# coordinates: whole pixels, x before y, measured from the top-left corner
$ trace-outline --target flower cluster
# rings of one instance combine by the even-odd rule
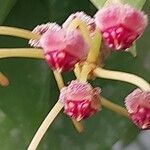
[[[74,69],[76,63],[80,62],[86,59],[90,49],[90,45],[84,38],[83,34],[80,29],[79,25],[71,30],[68,30],[74,19],[80,20],[86,27],[89,32],[89,36],[93,41],[93,36],[98,29],[102,36],[104,42],[102,46],[102,61],[108,54],[108,49],[111,49],[111,51],[126,51],[143,33],[148,23],[148,19],[144,12],[135,9],[128,5],[118,4],[116,5],[111,5],[104,7],[97,12],[93,18],[87,15],[83,12],[78,12],[71,14],[65,22],[60,26],[55,23],[49,23],[40,25],[35,28],[32,32],[37,34],[41,36],[40,40],[31,39],[29,42],[30,46],[43,48],[45,58],[48,64],[52,69],[60,72],[67,71]],[[89,83],[85,82],[80,82],[76,80],[71,82],[68,86],[61,89],[60,94],[59,100],[63,103],[64,107],[64,112],[69,116],[79,121],[89,117],[101,110],[100,94],[100,90],[97,88],[93,88]],[[144,129],[150,128],[150,108],[149,104],[150,96],[149,92],[145,93],[139,90],[138,89],[126,98],[126,106],[131,118],[135,124]]]
[[[14,56],[17,57],[23,56],[33,58],[44,58],[51,69],[52,69],[60,91],[60,95],[58,101],[43,122],[32,141],[28,149],[29,150],[35,150],[47,129],[59,112],[64,108],[64,113],[71,117],[76,128],[80,132],[83,130],[80,120],[86,119],[100,111],[102,106],[103,106],[118,113],[130,118],[140,129],[150,129],[150,84],[143,79],[133,74],[123,72],[106,70],[102,68],[104,61],[111,52],[116,51],[127,51],[143,33],[148,23],[148,17],[143,12],[128,5],[118,4],[114,5],[114,4],[106,6],[101,9],[95,14],[93,18],[87,15],[83,12],[78,12],[71,14],[65,22],[61,26],[55,23],[50,23],[38,25],[32,32],[11,27],[1,27],[0,34],[3,35],[10,35],[28,39],[31,46],[36,48],[18,49],[14,49]],[[105,98],[101,96],[101,89],[92,87],[92,85],[86,81],[89,79],[93,78],[97,77],[128,82],[141,88],[134,91],[126,97],[125,102],[126,109],[113,103]],[[61,73],[67,71],[74,70],[77,79],[72,81],[66,86],[65,86]],[[1,58],[13,56],[13,52],[8,50],[2,49],[0,52]],[[10,83],[5,76],[0,71],[0,85],[6,86]]]

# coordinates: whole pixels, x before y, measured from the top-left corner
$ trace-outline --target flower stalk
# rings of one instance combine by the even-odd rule
[[[146,91],[150,91],[150,84],[142,78],[133,74],[122,72],[118,71],[114,71],[108,70],[101,68],[96,68],[93,72],[95,76],[102,78],[116,80],[127,82],[135,85],[141,89],[141,90]]]
[[[103,97],[101,97],[101,102],[103,106],[121,115],[125,117],[129,117],[128,113],[126,109],[118,105],[113,103],[107,99]]]
[[[42,49],[32,48],[1,48],[0,51],[0,58],[16,57],[24,57],[31,58],[44,59],[44,57]]]
[[[59,101],[58,101],[49,113],[44,120],[42,124],[38,129],[38,130],[35,135],[30,144],[27,150],[36,150],[36,149],[40,142],[42,138],[45,134],[45,133],[51,124],[62,109],[63,108],[63,104]]]
[[[17,28],[14,27],[0,26],[0,35],[6,35],[18,37],[26,39],[38,39],[41,37],[39,35],[35,34],[28,30]]]

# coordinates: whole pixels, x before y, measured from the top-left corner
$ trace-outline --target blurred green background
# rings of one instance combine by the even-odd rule
[[[56,85],[52,72],[44,60],[21,58],[10,58],[6,59],[0,59],[0,71],[6,74],[10,81],[10,85],[5,88],[0,86],[0,150],[25,150],[43,119],[56,102],[59,94],[59,91]],[[79,135],[75,130],[69,118],[65,115],[62,112],[57,118],[46,134],[39,147],[37,148],[40,150],[110,150],[113,144],[120,140],[123,142],[123,146],[132,142],[140,132],[129,120],[113,112],[103,108],[102,112],[84,122],[86,126],[86,131]],[[0,21],[1,25],[14,26],[32,30],[36,25],[49,22],[56,22],[60,24],[64,22],[67,17],[72,13],[78,11],[84,11],[90,15],[94,15],[97,10],[88,0],[8,0],[0,0]],[[150,81],[150,41],[149,43],[150,35],[150,26],[148,26],[147,30],[140,40],[138,40],[137,47],[138,55],[135,59],[128,53],[113,53],[107,60],[105,68],[115,70],[126,71],[140,76],[144,78],[148,81]],[[96,79],[93,83],[93,85],[102,87],[102,95],[123,106],[124,104],[124,99],[132,90],[136,88],[135,86],[117,81],[113,81],[100,79]],[[28,41],[21,39],[12,37],[0,36],[0,47],[28,47]],[[64,74],[66,83],[75,78],[72,73]],[[147,2],[144,8],[146,12],[150,14],[150,2]]]

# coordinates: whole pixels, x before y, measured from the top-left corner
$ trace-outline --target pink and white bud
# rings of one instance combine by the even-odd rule
[[[39,25],[34,28],[32,32],[38,35],[43,35],[47,30],[58,31],[62,28],[61,27],[55,23],[49,23],[51,22],[48,23]],[[32,39],[30,40],[29,41],[30,46],[38,48],[41,48],[41,45],[39,40]]]
[[[135,40],[142,35],[148,23],[148,17],[143,12],[139,10],[135,10],[135,9],[128,5],[111,5],[106,7],[105,7],[98,11],[95,16],[96,23],[97,25],[100,29],[102,33],[104,39],[107,46],[114,49],[115,50],[124,50],[130,47]]]
[[[89,50],[89,46],[88,45],[85,41],[79,30],[76,29],[70,32],[68,32],[64,29],[61,29],[58,31],[49,30],[42,35],[40,41],[41,46],[44,50],[44,54],[48,64],[53,69],[61,72],[62,71],[68,71],[72,69],[73,69],[75,64],[83,59],[85,59],[87,55]]]
[[[139,127],[143,129],[150,129],[150,91],[146,92],[141,91],[140,89],[137,89],[135,90],[130,94],[126,97],[125,102],[126,107],[128,111],[133,122]]]
[[[93,88],[89,83],[81,82],[80,82],[76,80],[74,81],[73,81],[66,87],[62,88],[59,99],[64,105],[64,113],[65,113],[72,118],[77,120],[78,121],[85,119],[93,115],[99,111],[101,110],[100,94],[101,90],[98,88]]]
[[[73,20],[77,18],[78,19],[84,22],[87,26],[90,32],[93,32],[96,28],[95,20],[94,19],[83,12],[77,12],[75,13],[70,15],[66,21],[64,22],[62,26],[64,27],[62,28],[68,28],[70,24]]]

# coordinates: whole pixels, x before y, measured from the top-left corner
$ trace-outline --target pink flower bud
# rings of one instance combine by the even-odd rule
[[[130,94],[126,97],[125,104],[127,109],[129,113],[131,118],[136,125],[143,129],[150,129],[150,91],[146,92],[141,91],[140,89],[137,89],[135,90]]]
[[[99,88],[93,88],[89,83],[81,82],[80,82],[76,80],[70,83],[68,87],[66,87],[62,88],[59,99],[64,105],[64,112],[69,116],[77,120],[78,121],[85,119],[95,114],[96,113],[101,110],[100,95],[99,95],[101,91],[100,90]]]
[[[148,20],[147,15],[140,11],[135,9],[128,5],[110,5],[112,6],[105,7],[98,11],[95,16],[96,23],[97,25],[100,29],[103,35],[103,37],[108,47],[112,48],[116,50],[120,50],[129,48],[136,39],[141,36],[145,29],[148,23]]]
[[[62,28],[68,28],[68,27],[72,21],[76,18],[84,22],[87,26],[89,30],[89,31],[93,32],[96,28],[95,20],[94,19],[83,12],[77,12],[75,13],[70,15],[66,21],[64,22],[62,26],[64,27]]]
[[[42,24],[35,27],[32,32],[39,35],[43,35],[47,30],[58,31],[62,28],[61,27],[55,23],[48,23],[46,24]],[[30,41],[29,39],[29,44],[34,47],[40,48],[41,46],[40,41],[39,40],[31,39]]]
[[[40,41],[40,43],[42,47],[44,50],[44,54],[47,61],[50,67],[55,70],[62,71],[68,71],[74,68],[74,65],[81,60],[86,58],[87,54],[88,54],[89,48],[83,37],[79,31],[79,30],[76,29],[70,32],[68,32],[64,29],[62,29],[58,31],[49,30],[42,35]]]

